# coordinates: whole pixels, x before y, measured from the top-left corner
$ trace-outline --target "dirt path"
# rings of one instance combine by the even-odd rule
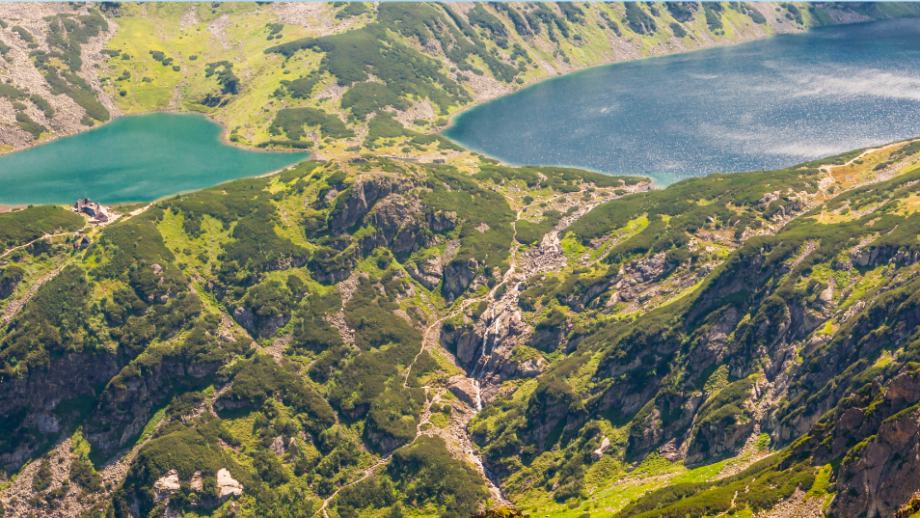
[[[830,169],[845,167],[848,167],[858,160],[872,153],[885,150],[891,148],[907,145],[916,142],[920,139],[915,139],[909,141],[899,142],[890,144],[877,148],[871,148],[867,149],[857,156],[845,163],[840,165],[828,164],[820,166],[820,170],[830,173]]]
[[[532,276],[542,272],[541,268],[523,267],[520,255],[522,246],[517,240],[517,223],[523,219],[526,211],[539,205],[548,206],[561,199],[574,200],[574,206],[578,206],[578,201],[587,189],[582,189],[577,192],[556,195],[546,199],[537,200],[520,208],[512,224],[513,231],[509,252],[509,266],[502,276],[502,280],[486,293],[480,296],[463,299],[428,326],[423,335],[422,347],[405,371],[403,387],[410,388],[408,382],[412,369],[422,352],[435,350],[454,364],[456,368],[464,369],[457,362],[455,357],[440,346],[439,337],[443,322],[459,315],[472,305],[488,300],[492,313],[492,320],[496,320],[495,306],[501,304],[502,310],[516,306],[517,286]],[[481,456],[477,454],[467,431],[468,424],[481,409],[470,407],[459,400],[450,402],[458,414],[447,428],[441,429],[433,426],[423,431],[423,425],[430,424],[431,405],[438,401],[445,389],[425,385],[426,392],[435,391],[435,396],[427,401],[417,428],[416,438],[412,442],[422,435],[440,435],[449,446],[456,444],[460,449],[453,454],[473,464],[487,482],[493,501],[501,505],[512,505],[500,489],[500,481],[485,467]],[[563,229],[601,204],[614,199],[612,188],[610,193],[594,198],[591,203],[582,204],[576,212],[561,220],[537,249],[547,247],[554,250],[562,260],[562,264],[553,264],[550,270],[563,266],[565,261],[558,234]],[[505,284],[509,288],[500,300],[496,300],[495,295]],[[479,387],[479,378],[474,371],[469,378],[475,387]],[[333,497],[335,493],[324,503],[323,512]],[[503,195],[513,205],[514,199],[507,195]],[[373,469],[386,462],[382,462]]]
[[[20,299],[10,302],[4,309],[0,322],[6,323],[10,322],[17,313],[42,285],[56,276],[70,263],[66,259],[61,265],[39,278]]]
[[[88,220],[82,228],[76,231],[51,234],[45,234],[27,243],[7,249],[0,255],[0,259],[17,250],[23,249],[41,240],[49,240],[50,243],[55,237],[66,237],[78,232],[83,233],[89,225]]]

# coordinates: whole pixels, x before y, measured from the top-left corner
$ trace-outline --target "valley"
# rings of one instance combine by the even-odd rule
[[[260,515],[269,504],[299,516],[471,514],[507,502],[527,512],[568,517],[607,512],[620,516],[668,516],[692,506],[713,517],[721,512],[812,513],[868,505],[851,496],[843,473],[866,461],[856,453],[912,411],[911,328],[884,323],[911,310],[912,233],[919,145],[911,140],[780,170],[704,177],[650,192],[647,180],[556,168],[509,168],[467,152],[450,165],[413,163],[375,157],[302,163],[270,177],[240,180],[159,202],[122,208],[135,214],[103,228],[91,228],[48,205],[5,214],[2,221],[48,221],[7,239],[2,278],[8,311],[1,348],[4,415],[13,416],[0,456],[9,477],[0,496],[6,516],[59,512],[66,516],[158,515],[164,512]],[[903,506],[915,489],[904,475],[871,482]],[[875,407],[859,426],[827,416]],[[87,249],[73,248],[70,229],[91,238]],[[909,448],[920,435],[906,435],[888,447]],[[813,367],[817,354],[848,366]],[[840,390],[855,391],[835,406]],[[448,485],[434,472],[452,472]],[[38,232],[59,235],[35,241]]]
[[[647,176],[614,176],[570,167],[512,166],[467,149],[438,134],[450,117],[482,101],[578,68],[801,31],[810,27],[914,16],[916,4],[685,3],[430,3],[206,3],[0,4],[0,114],[4,151],[17,151],[67,135],[80,134],[0,158],[0,162],[94,138],[117,125],[192,116],[152,111],[203,113],[224,125],[226,143],[241,148],[299,152],[261,155],[216,143],[217,126],[196,116],[199,129],[157,131],[112,147],[162,169],[142,174],[187,186],[133,184],[128,160],[112,164],[98,182],[123,182],[109,200],[121,216],[102,224],[50,199],[0,214],[0,517],[147,518],[160,517],[519,518],[519,512],[542,518],[826,517],[916,517],[920,511],[920,294],[920,140],[915,136],[778,168],[691,177],[657,189]],[[16,168],[21,187],[46,195],[34,169]]]

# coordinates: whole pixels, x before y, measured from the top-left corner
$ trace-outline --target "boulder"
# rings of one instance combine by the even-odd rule
[[[234,479],[226,468],[221,468],[217,473],[217,486],[219,490],[219,496],[222,498],[231,496],[240,496],[243,491],[243,487],[241,483]]]
[[[448,381],[448,389],[458,398],[474,408],[478,408],[479,394],[479,388],[476,381],[471,378],[461,375],[452,376]]]

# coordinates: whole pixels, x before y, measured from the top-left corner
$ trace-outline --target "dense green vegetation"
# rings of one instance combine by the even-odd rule
[[[84,516],[185,515],[313,516],[327,498],[330,518],[466,517],[491,504],[485,480],[464,455],[477,454],[515,504],[552,517],[744,515],[766,511],[799,490],[829,506],[853,505],[863,491],[854,482],[867,448],[916,411],[915,383],[920,356],[917,335],[920,173],[906,166],[885,183],[834,185],[822,165],[848,163],[864,150],[781,170],[691,179],[660,190],[623,195],[640,181],[557,167],[506,167],[462,150],[430,131],[447,123],[436,121],[472,101],[469,84],[486,75],[507,86],[538,78],[540,61],[585,66],[604,30],[658,45],[675,35],[690,43],[765,18],[747,4],[477,4],[473,6],[341,3],[324,13],[349,27],[331,35],[299,39],[302,29],[277,22],[261,5],[202,4],[195,12],[200,26],[249,8],[223,30],[235,48],[257,49],[255,58],[237,62],[218,49],[180,48],[163,38],[162,48],[105,51],[126,103],[145,98],[147,86],[174,90],[173,77],[187,79],[194,106],[222,116],[248,102],[258,106],[258,123],[230,124],[230,140],[264,146],[320,148],[332,161],[304,163],[271,177],[240,180],[155,203],[144,212],[106,227],[86,229],[93,245],[80,250],[67,235],[5,254],[0,271],[5,316],[0,333],[0,439],[2,459],[31,458],[37,475],[24,483],[41,495],[13,506],[40,514],[65,492],[50,482],[61,439],[72,438],[69,478]],[[50,33],[29,35],[50,48],[30,55],[57,95],[66,94],[86,108],[90,123],[109,117],[84,96],[96,94],[80,79],[82,47],[108,27],[101,14],[134,13],[126,3],[48,18]],[[83,218],[59,208],[39,207],[0,215],[0,240],[7,248],[83,227]],[[479,380],[484,407],[468,425],[475,451],[451,441],[470,414],[474,395],[447,389],[450,377],[470,370],[486,346],[495,354]],[[913,143],[861,158],[849,168],[868,178],[915,158],[920,148]],[[560,248],[535,266],[532,245],[581,206],[612,197],[560,232]],[[9,83],[0,92],[20,114],[31,105],[54,118],[49,100]],[[137,447],[126,479],[102,482],[103,463]],[[807,27],[827,15],[824,7],[783,4],[782,15]],[[217,472],[224,468],[243,486],[242,495],[217,499]],[[873,16],[910,14],[912,7],[855,5]],[[181,488],[157,496],[153,483],[175,469]],[[151,25],[186,13],[149,5]],[[434,114],[410,121],[392,111],[424,107]],[[56,418],[51,432],[33,408]],[[513,304],[502,321],[495,302]],[[185,30],[182,44],[206,31]],[[857,414],[859,427],[840,427]],[[901,470],[901,455],[885,469]]]
[[[7,248],[24,244],[34,240],[46,234],[53,234],[59,232],[73,232],[83,227],[84,223],[83,217],[71,211],[55,206],[45,206],[31,207],[21,210],[0,214],[0,242]]]
[[[470,295],[468,286],[496,286],[509,264],[513,227],[519,244],[534,244],[566,215],[543,200],[568,195],[575,201],[600,189],[616,196],[639,181],[562,168],[510,168],[483,162],[470,173],[451,165],[409,163],[367,156],[358,161],[308,162],[269,178],[241,180],[157,203],[142,214],[96,232],[91,247],[75,252],[61,246],[25,251],[2,274],[26,283],[44,257],[73,257],[72,264],[42,286],[5,329],[0,346],[4,383],[31,378],[68,354],[114,362],[100,387],[84,390],[64,426],[80,425],[92,451],[71,464],[71,482],[91,494],[99,489],[98,465],[118,448],[99,443],[139,417],[152,421],[138,436],[147,440],[109,507],[121,517],[136,499],[144,512],[162,509],[150,493],[153,482],[175,468],[183,488],[169,496],[173,509],[213,508],[216,471],[225,467],[246,489],[238,501],[247,512],[265,512],[269,502],[291,515],[315,511],[318,499],[335,495],[330,507],[338,516],[403,515],[433,511],[455,517],[474,512],[487,498],[481,476],[451,455],[439,436],[417,436],[419,430],[437,430],[455,415],[442,384],[449,375],[436,349],[422,352],[423,332],[431,321],[422,300],[442,307]],[[779,327],[797,307],[819,308],[831,278],[817,276],[870,234],[877,254],[920,253],[910,237],[920,232],[914,207],[916,171],[847,192],[822,203],[838,220],[818,225],[800,197],[818,194],[816,167],[710,177],[682,182],[664,190],[632,194],[597,207],[564,231],[564,245],[600,262],[527,278],[519,291],[519,306],[535,335],[513,353],[520,360],[542,357],[549,371],[488,403],[469,427],[486,463],[518,499],[522,480],[531,480],[551,505],[576,506],[598,488],[598,464],[656,459],[666,438],[686,436],[688,458],[717,459],[737,453],[757,417],[751,406],[763,373],[757,362],[775,346],[762,330]],[[873,300],[858,320],[838,323],[839,332],[803,356],[798,381],[773,411],[780,426],[838,403],[836,412],[872,406],[879,422],[907,409],[865,388],[870,380],[895,376],[903,363],[920,358],[913,343],[904,346],[898,360],[879,366],[847,351],[848,338],[902,320],[914,307],[915,281],[885,289],[883,281],[849,298]],[[622,516],[683,516],[736,510],[766,511],[798,489],[810,492],[832,452],[826,445],[834,421],[825,416],[807,439],[736,476],[671,484],[616,508]],[[685,297],[656,307],[638,306],[629,318],[612,318],[624,303],[606,303],[619,276],[659,253],[665,257],[662,278],[706,262],[720,261]],[[446,240],[456,243],[438,288],[427,289],[406,274],[406,266],[424,261]],[[695,359],[713,345],[704,340],[731,310],[749,315],[732,317],[730,357],[707,363]],[[3,450],[43,440],[37,429],[27,427],[25,409],[5,424]],[[70,212],[42,207],[4,215],[8,220],[52,225]],[[800,214],[776,235],[746,235],[787,214]],[[721,256],[690,244],[718,233],[729,250]],[[390,452],[393,457],[373,476],[349,486],[363,469]],[[911,159],[918,149],[912,143],[879,158],[887,163]],[[593,452],[618,428],[618,443],[600,463]],[[485,318],[489,297],[463,310],[470,320]],[[400,199],[394,228],[377,211]],[[852,450],[842,467],[858,462],[860,436],[843,443]],[[468,323],[460,316],[443,324],[447,333],[461,332]],[[831,385],[819,374],[829,360],[838,374]],[[24,240],[45,227],[19,228],[13,240]],[[812,253],[791,267],[786,266],[812,240]],[[689,418],[684,414],[689,395],[700,399]],[[201,490],[187,485],[197,470],[204,480]],[[638,404],[625,405],[619,394],[637,394]],[[868,265],[844,275],[870,275]],[[352,288],[341,292],[342,280],[351,276]],[[735,497],[737,489],[750,486],[756,489]],[[527,220],[514,216],[526,204]],[[147,387],[136,401],[136,386]]]
[[[340,516],[346,516],[358,509],[380,509],[390,507],[390,513],[403,513],[409,510],[422,510],[431,505],[444,517],[459,518],[473,514],[486,499],[488,495],[484,488],[484,480],[475,470],[452,457],[447,451],[443,440],[439,437],[422,437],[413,444],[396,450],[384,476],[367,479],[339,493],[333,502]]]
[[[0,346],[0,380],[7,381],[16,376],[28,374],[30,370],[47,366],[52,360],[68,352],[91,352],[101,345],[99,337],[82,317],[87,314],[88,282],[84,272],[79,267],[71,266],[37,291],[32,304],[12,322]]]
[[[454,211],[464,222],[460,232],[461,246],[453,262],[458,265],[467,265],[472,258],[480,268],[484,266],[487,272],[504,264],[508,256],[507,244],[512,236],[511,222],[515,215],[502,197],[491,191],[484,189],[464,175],[458,173],[445,166],[444,168],[432,168],[432,177],[427,186],[432,190],[424,196],[423,201],[434,210]]]
[[[278,112],[272,125],[270,131],[277,133],[284,132],[290,139],[298,140],[305,136],[304,126],[319,128],[321,137],[342,138],[354,137],[354,132],[346,127],[344,123],[336,116],[327,114],[320,110],[312,108],[294,108],[281,110]]]
[[[713,482],[694,484],[677,484],[654,492],[641,498],[615,515],[617,518],[640,517],[646,518],[659,517],[680,518],[689,514],[699,516],[729,512],[733,507],[737,509],[750,508],[754,513],[771,509],[778,500],[789,498],[797,488],[805,493],[814,485],[816,470],[801,463],[785,469],[778,465],[779,458],[772,458],[755,464],[742,473]]]
[[[405,109],[408,95],[427,98],[444,111],[468,97],[457,84],[442,73],[435,61],[389,39],[382,24],[372,24],[361,29],[349,31],[344,34],[299,40],[270,48],[266,52],[277,53],[289,58],[301,50],[313,49],[324,54],[318,73],[328,73],[335,77],[342,86],[367,80],[369,72],[373,71],[382,83],[367,83],[356,91],[352,88],[347,96],[342,98],[342,108],[350,110],[355,118],[363,119],[369,113],[389,106]],[[404,31],[428,31],[423,27],[408,24],[444,22],[440,14],[427,5],[419,7],[430,11],[428,20],[416,20],[416,10],[399,4],[392,6],[380,6],[379,15],[385,24],[389,22]],[[384,41],[388,47],[381,46]]]

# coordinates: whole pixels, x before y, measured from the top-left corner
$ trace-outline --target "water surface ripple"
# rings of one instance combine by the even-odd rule
[[[920,18],[815,29],[804,34],[778,36],[744,44],[599,67],[546,81],[475,108],[459,116],[444,135],[467,147],[515,165],[571,165],[609,173],[650,175],[661,184],[711,173],[779,168],[857,148],[920,136]]]

